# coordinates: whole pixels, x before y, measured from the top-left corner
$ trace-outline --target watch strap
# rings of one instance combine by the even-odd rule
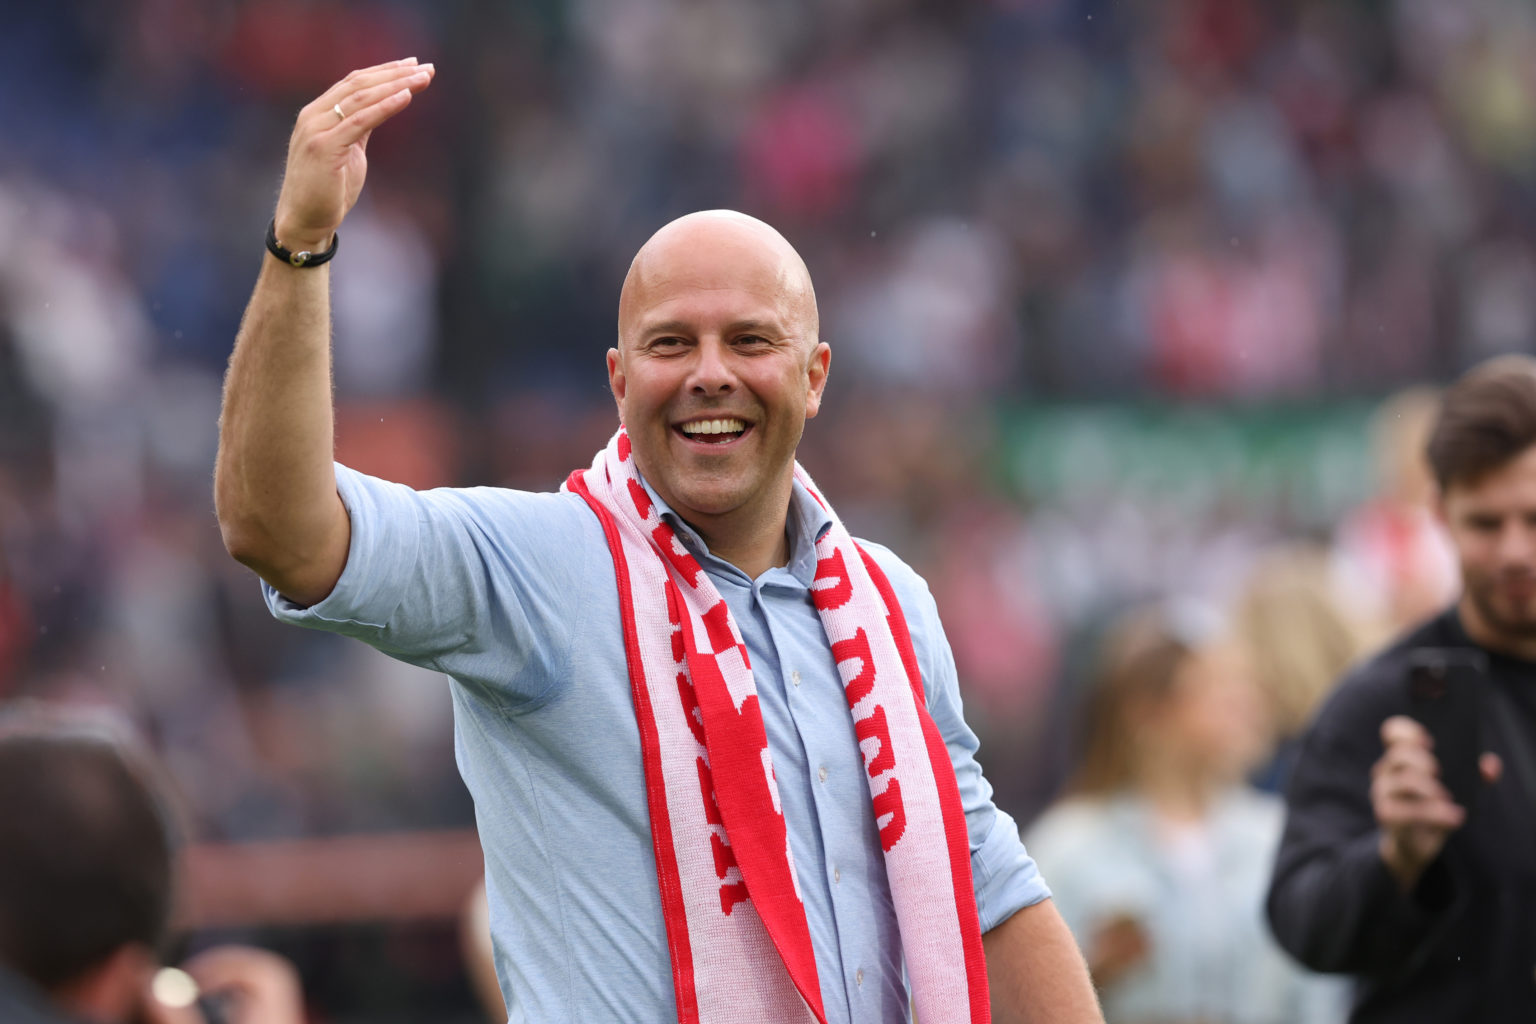
[[[333,258],[339,246],[339,232],[333,234],[331,243],[328,249],[318,253],[307,250],[294,252],[283,246],[277,239],[274,218],[269,224],[265,240],[267,249],[277,258],[296,268],[311,268],[324,264]]]

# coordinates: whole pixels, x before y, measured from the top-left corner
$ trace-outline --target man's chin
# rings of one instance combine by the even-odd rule
[[[674,495],[675,500],[670,502],[678,513],[686,518],[693,516],[706,517],[717,517],[726,515],[740,507],[743,498],[738,487],[687,486],[677,487]]]
[[[1484,600],[1475,602],[1481,618],[1494,632],[1507,639],[1525,641],[1536,640],[1536,601],[1523,601]]]

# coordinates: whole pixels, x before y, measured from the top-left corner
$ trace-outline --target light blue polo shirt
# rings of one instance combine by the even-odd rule
[[[492,488],[416,490],[336,466],[338,487],[353,524],[348,564],[336,588],[325,600],[305,610],[267,588],[268,607],[282,620],[353,636],[404,660],[451,676],[458,766],[473,797],[484,852],[496,965],[512,1022],[663,1022],[677,1017],[655,867],[638,733],[626,667],[613,565],[599,521],[579,496]],[[789,516],[791,561],[754,579],[707,552],[696,533],[652,495],[727,602],[748,647],[807,915],[829,1024],[904,1021],[908,1005],[899,938],[865,772],[839,676],[809,590],[815,567],[814,542],[831,521],[797,483]],[[931,714],[948,746],[966,815],[982,931],[1049,895],[1009,816],[996,809],[975,757],[977,739],[963,721],[952,656],[926,584],[887,548],[864,544],[889,577],[909,623]]]

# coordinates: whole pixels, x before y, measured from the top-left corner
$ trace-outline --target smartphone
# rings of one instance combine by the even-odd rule
[[[1441,781],[1455,801],[1471,815],[1481,786],[1479,759],[1485,748],[1481,722],[1482,689],[1486,685],[1487,661],[1484,652],[1467,648],[1418,648],[1409,653],[1408,691],[1410,715],[1423,725],[1433,739],[1433,753],[1439,765]]]

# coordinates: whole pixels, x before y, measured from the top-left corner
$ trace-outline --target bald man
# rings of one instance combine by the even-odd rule
[[[416,491],[333,464],[327,277],[337,229],[362,188],[367,137],[432,82],[433,68],[408,59],[351,73],[299,113],[264,263],[229,365],[214,489],[227,549],[263,579],[271,611],[282,620],[352,636],[451,678],[459,768],[473,796],[486,859],[489,914],[498,975],[512,1021],[907,1020],[915,1003],[923,1021],[1100,1021],[1085,969],[1011,820],[993,806],[960,707],[952,659],[927,586],[888,549],[851,539],[794,459],[806,419],[816,416],[830,368],[809,273],[792,246],[768,224],[729,210],[691,214],[661,228],[637,254],[620,294],[618,338],[606,365],[622,428],[558,494],[487,488]]]

